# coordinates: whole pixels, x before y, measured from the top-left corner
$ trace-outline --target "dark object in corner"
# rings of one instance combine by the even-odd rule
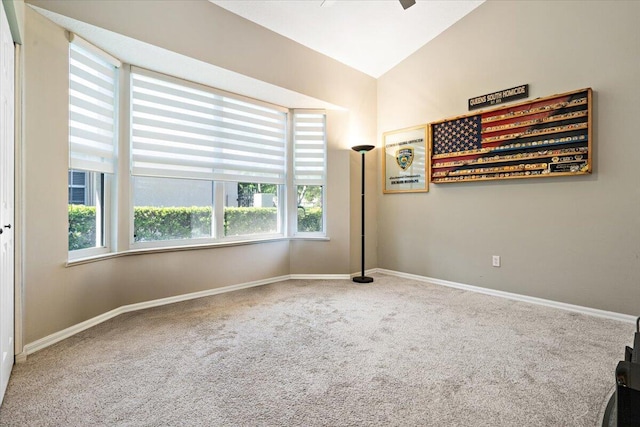
[[[635,427],[640,426],[640,317],[637,318],[636,325],[636,332],[634,336],[634,348],[625,347],[625,360],[618,363],[616,370],[616,389],[609,402],[606,409],[603,421],[603,427],[609,427],[613,426],[622,427]]]
[[[400,0],[400,2],[404,10],[405,10],[414,5],[417,2],[414,0]]]

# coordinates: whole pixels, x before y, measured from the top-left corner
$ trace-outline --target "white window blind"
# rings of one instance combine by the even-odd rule
[[[132,67],[131,86],[132,175],[147,176],[283,184],[285,180],[285,153],[287,114],[286,110],[256,101],[245,100],[204,86]]]
[[[326,181],[326,116],[324,112],[313,111],[295,110],[293,114],[294,152],[294,183],[297,185],[325,185]]]
[[[119,62],[76,36],[70,44],[69,61],[69,168],[106,173],[115,173],[116,130],[117,70]]]

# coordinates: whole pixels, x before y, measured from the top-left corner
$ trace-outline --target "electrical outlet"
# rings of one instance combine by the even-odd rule
[[[495,267],[500,267],[500,262],[501,264],[500,258],[501,257],[497,255],[493,255],[492,260],[492,266]]]

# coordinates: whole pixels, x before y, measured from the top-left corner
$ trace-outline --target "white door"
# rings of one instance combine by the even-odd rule
[[[0,237],[0,355],[1,359],[0,382],[0,403],[2,402],[14,361],[14,208],[14,54],[15,50],[4,8],[0,3],[1,16],[0,21],[0,228],[1,232]]]

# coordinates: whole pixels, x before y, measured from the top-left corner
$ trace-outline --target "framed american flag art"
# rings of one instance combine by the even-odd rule
[[[429,124],[429,145],[431,149],[431,183],[462,182],[524,178],[533,178],[589,174],[592,167],[592,90],[589,88],[533,100],[445,120]]]
[[[427,124],[384,133],[383,138],[384,151],[383,156],[383,193],[418,192],[427,192],[429,180],[429,161],[427,139]]]

